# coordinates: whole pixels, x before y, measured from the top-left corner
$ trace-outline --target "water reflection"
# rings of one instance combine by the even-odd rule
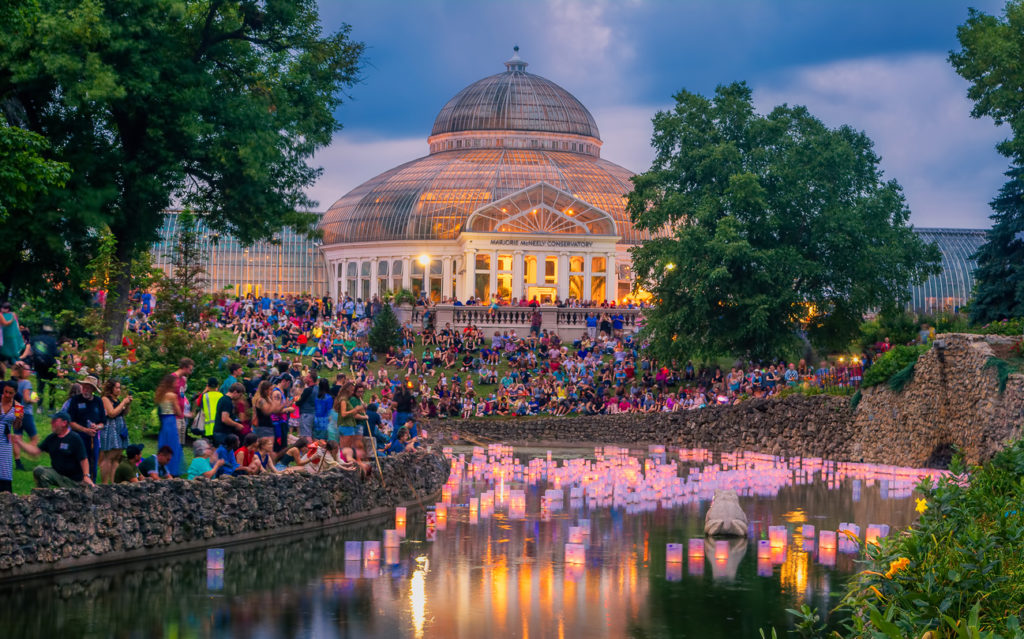
[[[395,517],[372,525],[187,557],[0,588],[0,625],[10,637],[124,638],[459,637],[754,637],[766,625],[789,626],[784,610],[808,602],[827,612],[858,555],[842,552],[835,532],[845,523],[878,536],[885,524],[896,530],[912,521],[915,471],[734,454],[717,458],[690,450],[669,460],[665,450],[637,456],[602,449],[582,460],[577,452],[519,451],[515,457],[504,450],[464,451],[447,491],[450,503],[430,512],[413,508],[404,514],[406,536],[398,548],[380,546],[385,529],[394,529]],[[703,516],[715,487],[737,488],[750,522],[749,540],[702,540]],[[365,541],[358,552],[344,542]],[[680,544],[670,558],[667,544]]]

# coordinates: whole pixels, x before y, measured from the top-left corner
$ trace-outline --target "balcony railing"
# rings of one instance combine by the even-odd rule
[[[492,310],[486,306],[462,306],[438,305],[428,309],[434,314],[434,327],[441,328],[448,323],[455,328],[474,326],[483,329],[524,331],[530,328],[534,309],[526,307],[502,307]],[[541,313],[542,329],[552,330],[564,337],[576,337],[586,332],[586,316],[595,313],[599,320],[605,314],[612,318],[619,316],[624,330],[632,331],[642,325],[642,310],[623,308],[561,308],[550,306],[542,306],[537,309]],[[410,321],[418,327],[422,324],[424,308],[416,307],[399,314],[402,321]]]

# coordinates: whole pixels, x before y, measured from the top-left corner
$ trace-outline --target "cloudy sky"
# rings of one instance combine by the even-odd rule
[[[440,107],[466,85],[501,70],[515,43],[532,72],[556,82],[578,97],[594,113],[604,144],[602,156],[638,173],[650,166],[651,116],[671,105],[671,96],[682,88],[709,95],[717,85],[744,79],[753,89],[760,111],[780,103],[801,104],[830,126],[849,124],[873,138],[886,175],[903,185],[915,226],[989,227],[987,204],[1002,183],[1006,162],[992,148],[1004,134],[988,120],[972,120],[964,83],[945,60],[956,44],[956,28],[966,20],[968,5],[995,14],[1003,2],[936,0],[521,0],[319,0],[325,29],[351,24],[352,37],[368,45],[363,78],[337,113],[345,128],[315,159],[326,171],[310,193],[323,210],[353,187],[387,169],[427,153],[426,138]]]

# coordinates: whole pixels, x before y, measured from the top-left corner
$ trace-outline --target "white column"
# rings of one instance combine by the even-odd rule
[[[450,298],[453,294],[452,287],[452,276],[453,258],[450,256],[442,256],[442,288],[441,295],[442,299]]]
[[[617,273],[616,268],[615,253],[611,252],[606,259],[606,301],[614,301],[617,296]]]
[[[335,293],[337,290],[337,284],[338,278],[337,273],[338,263],[334,262],[328,262],[327,268],[328,270],[328,287],[327,294],[333,298]]]
[[[374,296],[379,294],[379,287],[377,274],[378,264],[378,257],[374,257],[369,260],[371,265],[370,272],[370,299],[364,301],[368,303]]]
[[[411,290],[412,286],[411,273],[411,261],[409,257],[402,257],[402,288],[404,289]]]
[[[582,293],[582,301],[588,301],[591,299],[592,281],[591,283],[592,273],[592,261],[593,255],[585,252],[584,257],[584,281]]]
[[[457,296],[461,300],[465,301],[474,295],[476,262],[476,251],[468,249],[464,251],[463,260],[463,265],[464,269],[462,283],[462,291],[457,292]]]
[[[564,301],[568,297],[569,287],[569,262],[567,253],[563,252],[558,254],[557,269],[557,294],[560,299]]]
[[[518,250],[513,252],[512,285],[512,297],[521,300],[524,293],[524,265],[523,252]]]
[[[489,294],[492,299],[497,295],[497,268],[498,250],[492,250],[491,252],[489,282]]]
[[[336,291],[336,301],[339,302],[343,301],[344,297],[344,293],[347,289],[346,283],[347,273],[347,259],[343,259],[337,263],[340,270]]]

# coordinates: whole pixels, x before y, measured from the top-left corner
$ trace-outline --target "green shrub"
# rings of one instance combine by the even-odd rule
[[[999,393],[1003,395],[1009,376],[1014,369],[1009,362],[994,356],[987,359],[984,368],[993,368],[996,370]]]
[[[912,381],[916,364],[915,360],[889,378],[887,385],[893,392],[900,393],[910,381]]]
[[[1024,334],[1024,318],[1012,318],[1014,319],[1003,320],[986,324],[982,326],[973,328],[972,332],[983,334],[990,334],[1008,336],[1019,336]]]
[[[865,370],[862,382],[862,386],[866,388],[886,382],[892,377],[905,369],[910,365],[915,363],[920,355],[928,350],[929,346],[925,345],[916,345],[914,346],[895,346],[875,360],[872,366]]]
[[[368,335],[368,343],[375,353],[385,353],[392,347],[396,347],[401,343],[402,335],[401,326],[390,304],[385,303],[381,305],[381,309],[373,319],[373,324]]]
[[[967,471],[958,456],[951,466],[952,475],[940,479],[934,486],[927,479],[917,488],[924,496],[919,502],[926,507],[919,521],[908,532],[892,535],[866,550],[869,567],[854,577],[840,606],[850,613],[844,637],[920,637],[930,629],[942,637],[1022,637],[1019,615],[1024,608],[1024,507],[1024,442],[1018,441],[986,465]]]

